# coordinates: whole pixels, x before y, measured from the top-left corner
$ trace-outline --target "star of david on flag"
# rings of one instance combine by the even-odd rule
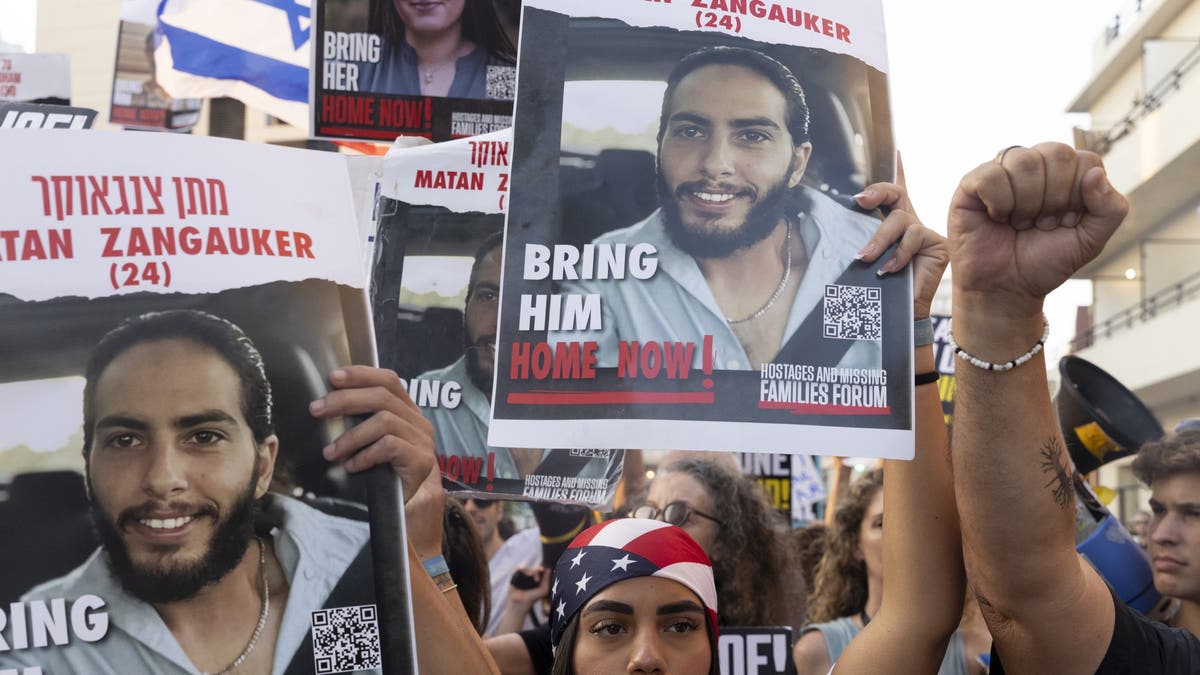
[[[172,97],[233,97],[302,129],[308,128],[308,82],[312,28],[311,4],[310,0],[161,0],[157,9],[158,27],[163,39],[155,51],[156,79]]]

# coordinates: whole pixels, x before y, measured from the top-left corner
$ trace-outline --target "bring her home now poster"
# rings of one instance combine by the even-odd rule
[[[876,275],[887,254],[870,266],[855,257],[881,223],[879,214],[861,212],[850,198],[870,183],[893,179],[894,164],[881,3],[751,1],[529,0],[524,5],[511,189],[490,443],[494,445],[772,451],[906,458],[912,456],[912,293],[909,274]]]
[[[466,496],[575,502],[597,507],[611,502],[623,467],[623,449],[547,449],[489,445],[487,439],[494,370],[502,252],[502,233],[511,167],[511,129],[462,140],[390,151],[384,161],[379,227],[375,245],[372,296],[381,365],[396,370],[435,429],[438,459],[446,486]]]
[[[308,405],[331,390],[335,369],[374,360],[355,210],[342,156],[212,138],[126,132],[3,130],[0,138],[10,160],[0,163],[6,206],[0,213],[0,630],[0,672],[161,674],[221,671],[243,655],[255,672],[319,673],[361,669],[381,672],[380,629],[392,608],[376,600],[369,516],[344,468],[326,461],[321,449],[345,430],[343,420],[314,418]]]

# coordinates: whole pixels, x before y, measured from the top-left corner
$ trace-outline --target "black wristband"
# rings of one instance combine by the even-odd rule
[[[915,386],[930,384],[937,382],[940,376],[939,372],[935,370],[930,372],[917,374],[914,379]]]

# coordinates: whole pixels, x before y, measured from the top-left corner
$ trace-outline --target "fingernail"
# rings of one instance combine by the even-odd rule
[[[1100,193],[1103,195],[1107,195],[1113,191],[1113,187],[1109,181],[1106,172],[1103,175],[1103,179],[1100,188]]]
[[[325,403],[323,399],[318,399],[310,403],[310,413],[315,414],[320,414],[325,408]]]
[[[1078,222],[1079,218],[1079,214],[1075,212],[1066,212],[1062,217],[1061,222],[1063,226],[1069,227],[1074,226]]]
[[[870,196],[872,191],[869,189],[865,189],[852,197],[852,198],[856,200],[868,197]]]
[[[1058,226],[1058,220],[1055,216],[1046,215],[1038,219],[1037,224],[1037,228],[1041,230],[1051,230]]]
[[[331,460],[333,457],[335,446],[334,444],[330,444],[325,446],[322,450],[322,454],[327,460]]]
[[[346,370],[341,369],[336,369],[330,373],[331,380],[336,381],[340,381],[344,380],[347,376]]]
[[[889,260],[879,268],[876,270],[877,277],[881,277],[890,272],[894,262],[894,260]]]
[[[874,243],[869,243],[861,249],[854,257],[855,260],[861,260],[866,257],[874,253],[876,247]]]

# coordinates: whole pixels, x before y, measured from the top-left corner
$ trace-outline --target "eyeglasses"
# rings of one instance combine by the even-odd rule
[[[494,504],[495,500],[472,498],[467,501],[472,502],[476,508],[484,509],[488,508]]]
[[[688,522],[692,514],[697,515],[723,526],[723,521],[715,517],[697,510],[685,501],[675,501],[668,504],[661,509],[652,505],[644,505],[639,507],[632,512],[632,518],[658,519],[675,526],[681,526]]]

